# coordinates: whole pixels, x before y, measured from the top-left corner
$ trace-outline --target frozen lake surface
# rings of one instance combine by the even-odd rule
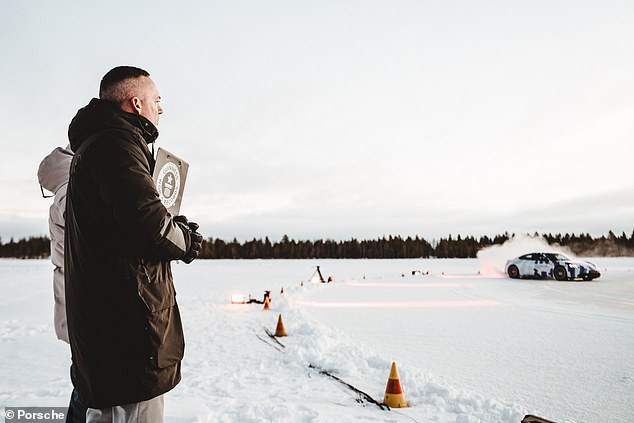
[[[534,413],[561,422],[631,422],[634,415],[634,258],[595,258],[603,274],[593,282],[566,282],[511,279],[483,271],[477,259],[361,260],[305,260],[197,261],[190,265],[174,264],[174,274],[186,337],[186,355],[183,364],[183,381],[166,396],[166,422],[351,422],[355,421],[400,422],[519,422],[525,413]],[[55,339],[52,322],[52,267],[47,260],[0,260],[0,358],[0,406],[66,406],[70,391],[68,346]],[[396,360],[410,408],[386,411],[366,402],[359,402],[355,392],[310,368],[309,364],[328,371],[382,402],[391,362]],[[263,311],[261,305],[229,305],[231,294],[244,293],[260,299],[265,289],[272,291],[271,311]],[[281,352],[263,340],[265,327],[273,330],[281,312],[289,336],[280,340],[287,346]],[[317,265],[336,280],[328,285],[309,281]]]

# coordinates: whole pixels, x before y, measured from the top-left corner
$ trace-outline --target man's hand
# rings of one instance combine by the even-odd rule
[[[173,221],[181,228],[185,236],[187,247],[187,251],[181,260],[187,264],[191,263],[195,259],[199,257],[202,247],[203,236],[197,232],[199,225],[194,222],[189,222],[184,215],[173,216]]]

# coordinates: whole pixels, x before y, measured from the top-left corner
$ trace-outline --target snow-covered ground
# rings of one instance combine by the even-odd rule
[[[166,395],[166,422],[458,422],[518,422],[529,412],[561,422],[630,422],[634,420],[634,258],[596,258],[604,275],[592,282],[511,280],[490,271],[498,266],[476,260],[303,260],[197,261],[190,265],[174,264],[174,273],[187,341],[182,383]],[[66,406],[70,391],[68,346],[55,339],[52,322],[52,267],[48,261],[0,260],[0,406]],[[382,402],[392,360],[397,363],[404,392],[411,408],[386,410],[360,400],[353,391],[309,365],[327,371]],[[271,311],[263,311],[261,305],[229,305],[233,293],[245,293],[261,299],[264,289],[272,290]],[[279,312],[283,317],[288,337],[279,339],[287,347],[279,352],[264,333],[264,327],[274,331]],[[336,281],[327,285],[308,281],[317,265]]]

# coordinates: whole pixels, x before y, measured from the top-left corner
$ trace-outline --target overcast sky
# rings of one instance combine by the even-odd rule
[[[373,238],[384,235],[422,236],[428,239],[455,234],[480,236],[508,232],[632,233],[634,226],[634,3],[630,1],[310,1],[111,1],[106,2],[3,0],[0,16],[0,134],[4,154],[0,157],[0,235],[2,239],[47,233],[48,200],[41,198],[36,176],[38,164],[54,147],[67,145],[67,126],[77,110],[97,96],[100,78],[113,66],[132,65],[147,69],[159,88],[165,111],[160,120],[158,144],[191,162],[181,213],[199,222],[205,237],[249,239],[255,237],[317,239]]]

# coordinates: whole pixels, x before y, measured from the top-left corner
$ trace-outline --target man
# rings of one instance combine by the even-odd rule
[[[64,277],[64,240],[66,196],[70,165],[73,157],[73,152],[68,148],[57,147],[43,159],[38,168],[38,179],[41,187],[54,194],[54,200],[49,209],[49,227],[51,251],[51,260],[54,266],[53,273],[54,311],[54,324],[57,338],[69,344],[66,315]],[[81,423],[85,421],[86,410],[79,401],[76,385],[76,369],[73,363],[70,371],[73,388],[66,417],[66,423]],[[51,197],[44,194],[42,189],[42,193],[45,198]]]
[[[169,261],[179,259],[189,263],[198,256],[203,238],[196,231],[197,226],[184,218],[171,216],[160,201],[151,175],[155,164],[147,144],[156,141],[158,120],[163,111],[158,90],[146,71],[134,67],[122,66],[110,70],[101,81],[99,96],[78,112],[69,127],[69,139],[75,155],[72,161],[68,186],[65,249],[67,318],[72,354],[78,370],[78,389],[81,402],[87,406],[87,422],[163,422],[163,394],[180,382],[180,367],[184,351],[184,340]]]

